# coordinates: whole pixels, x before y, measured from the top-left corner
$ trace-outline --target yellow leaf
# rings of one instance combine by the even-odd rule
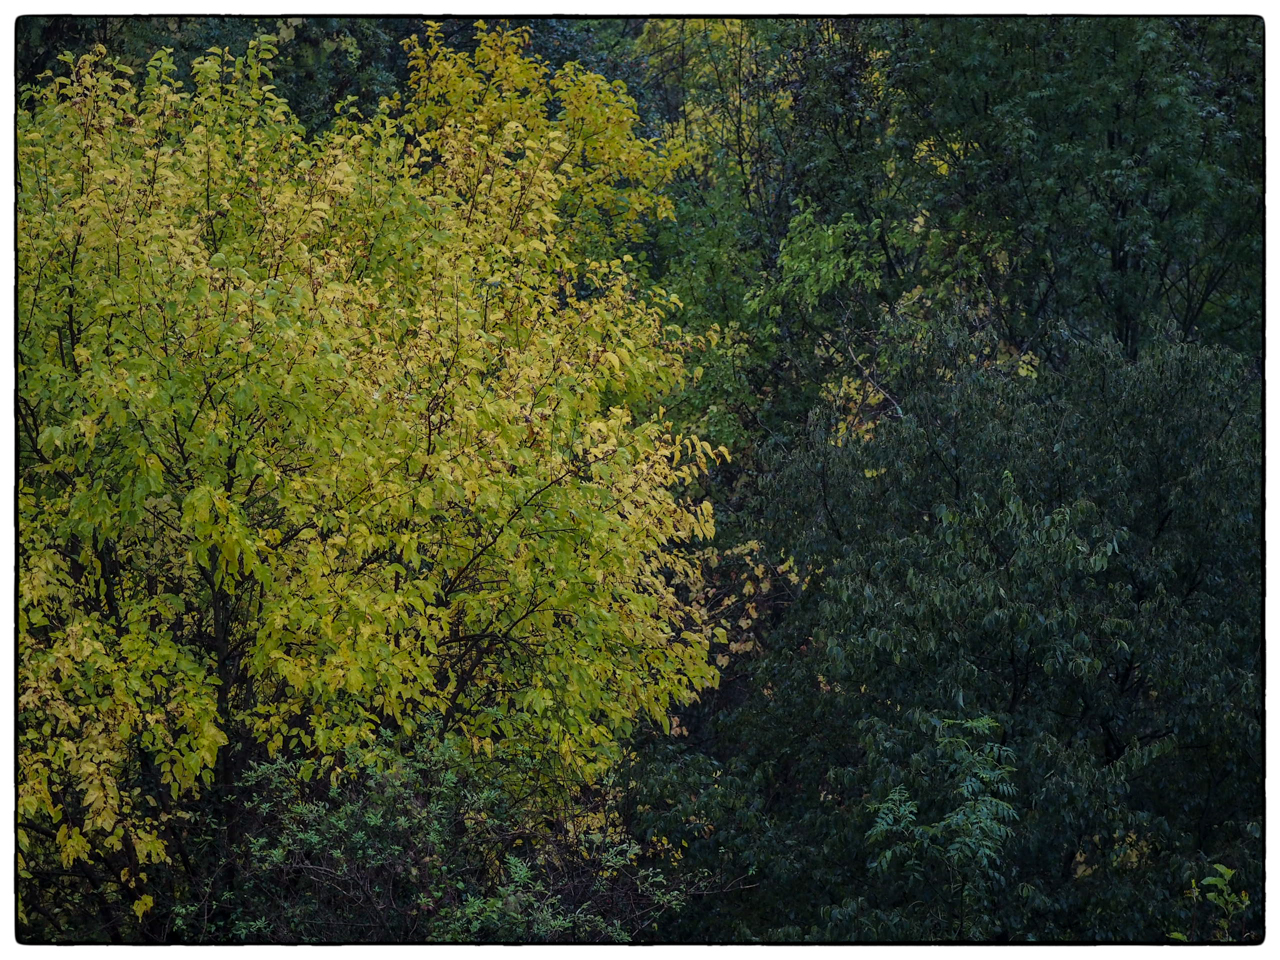
[[[154,901],[152,895],[145,894],[135,902],[132,907],[133,911],[140,921],[145,913],[152,909]]]

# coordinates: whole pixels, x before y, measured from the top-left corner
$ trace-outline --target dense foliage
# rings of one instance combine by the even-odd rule
[[[1257,940],[1263,934],[1262,426],[1262,21],[1243,18],[637,19],[428,24],[391,18],[25,17],[18,22],[18,761],[19,931],[30,942]]]
[[[761,513],[774,545],[794,552],[809,587],[770,637],[774,649],[756,666],[750,699],[716,720],[716,742],[694,765],[685,750],[654,760],[658,783],[696,769],[696,787],[651,794],[641,821],[689,840],[689,856],[756,879],[763,894],[728,897],[707,908],[735,935],[830,939],[989,939],[1022,934],[1039,938],[1158,940],[1182,910],[1180,891],[1214,859],[1234,863],[1254,889],[1261,878],[1261,716],[1259,384],[1256,372],[1228,353],[1170,342],[1127,366],[1116,348],[1080,344],[1067,371],[1020,378],[1013,367],[961,358],[940,381],[931,375],[955,350],[935,343],[897,417],[876,428],[874,440],[835,443],[831,420],[813,419],[809,437],[774,475]]]
[[[445,731],[495,761],[538,758],[525,789],[550,790],[566,777],[592,780],[641,713],[665,722],[667,704],[710,682],[694,567],[675,547],[712,533],[709,506],[679,502],[669,489],[704,464],[709,449],[635,406],[680,378],[679,346],[663,327],[665,298],[636,288],[624,259],[600,260],[664,205],[645,185],[661,174],[661,156],[631,134],[626,101],[598,77],[569,68],[554,76],[518,54],[519,35],[493,32],[472,56],[411,42],[411,97],[392,115],[340,121],[328,135],[307,142],[265,84],[263,49],[197,60],[193,94],[178,89],[167,60],[155,59],[138,87],[94,55],[79,60],[70,79],[48,87],[20,124],[21,473],[21,814],[37,835],[52,834],[64,868],[105,862],[123,880],[171,857],[188,798],[233,787],[258,746],[306,757],[305,768],[327,773],[336,756],[390,726],[410,738],[429,716],[442,716]]]

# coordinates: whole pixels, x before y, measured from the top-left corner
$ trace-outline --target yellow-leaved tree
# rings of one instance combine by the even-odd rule
[[[248,761],[284,751],[321,776],[379,735],[450,737],[478,760],[518,760],[547,784],[595,777],[642,715],[665,722],[669,706],[714,681],[706,646],[717,627],[693,602],[700,573],[685,547],[713,533],[710,505],[683,501],[676,492],[717,454],[697,439],[672,436],[655,401],[682,380],[681,339],[666,323],[672,298],[640,284],[624,247],[671,209],[659,191],[670,165],[656,146],[635,136],[633,106],[620,88],[573,66],[554,74],[523,55],[524,33],[481,29],[474,55],[443,48],[436,33],[407,43],[413,75],[407,92],[372,119],[345,114],[325,136],[309,141],[270,87],[268,37],[238,58],[219,50],[193,64],[193,89],[183,89],[164,53],[137,79],[99,50],[29,96],[18,116],[19,843],[25,871],[50,864],[134,887],[138,913],[146,911],[145,865],[173,857],[189,802],[211,789],[229,788]]]

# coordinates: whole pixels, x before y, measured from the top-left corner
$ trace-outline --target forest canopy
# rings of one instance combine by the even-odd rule
[[[388,18],[22,17],[17,62],[18,931],[23,942],[816,941],[1255,941],[1263,937],[1262,577],[1263,23],[1250,18],[628,19],[432,23]]]

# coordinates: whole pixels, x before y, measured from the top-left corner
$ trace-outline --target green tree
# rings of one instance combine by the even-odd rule
[[[906,320],[897,335],[906,350],[892,385],[902,405],[879,418],[869,441],[839,431],[846,410],[814,411],[809,441],[780,463],[762,504],[772,549],[794,552],[806,589],[766,640],[748,701],[718,718],[713,739],[700,748],[660,745],[647,754],[635,823],[689,843],[688,865],[717,871],[728,892],[686,914],[676,934],[737,938],[1162,940],[1170,926],[1185,928],[1189,906],[1176,892],[1209,863],[1231,863],[1251,891],[1261,881],[1261,443],[1258,369],[1227,350],[1162,339],[1131,363],[1114,343],[1062,342],[1072,359],[1060,373],[995,361],[999,345],[955,330],[930,335]],[[942,748],[954,720],[978,725],[985,735]]]
[[[793,131],[783,65],[795,31],[775,20],[650,19],[633,45],[648,78],[647,88],[662,134],[681,160],[671,191],[676,200],[676,219],[658,232],[654,246],[656,269],[664,282],[683,299],[685,328],[706,335],[696,359],[704,374],[685,391],[675,412],[698,431],[737,450],[735,465],[727,468],[729,483],[747,470],[762,422],[773,424],[772,408],[800,403],[786,362],[789,347],[778,338],[779,326],[766,316],[744,311],[744,303],[761,276],[774,266],[781,238],[786,235],[793,197],[789,152]]]
[[[818,42],[797,49],[795,123],[813,134],[796,144],[798,188],[817,214],[807,229],[844,225],[844,261],[870,273],[861,286],[889,304],[918,282],[941,293],[939,281],[960,282],[972,300],[985,300],[1008,339],[1042,348],[1047,334],[1064,327],[1081,336],[1112,334],[1132,357],[1164,317],[1188,335],[1256,352],[1261,332],[1262,22],[1255,18],[927,18],[918,20],[839,21],[818,27]],[[845,304],[857,303],[856,288],[831,290]]]

